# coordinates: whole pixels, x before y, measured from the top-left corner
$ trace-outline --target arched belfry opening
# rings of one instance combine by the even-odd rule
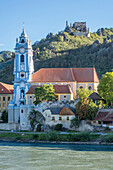
[[[21,93],[21,98],[24,98],[24,90],[22,88]]]
[[[21,43],[25,43],[24,38],[23,40],[22,38]]]
[[[21,62],[24,62],[24,55],[21,55]]]

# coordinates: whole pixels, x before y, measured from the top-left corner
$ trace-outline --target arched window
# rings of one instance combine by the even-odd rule
[[[21,41],[21,43],[24,43],[25,42],[23,38]]]
[[[83,89],[83,86],[78,87],[81,89]]]
[[[89,86],[88,89],[91,90],[92,90],[92,86]]]
[[[21,62],[24,62],[24,55],[21,55]]]

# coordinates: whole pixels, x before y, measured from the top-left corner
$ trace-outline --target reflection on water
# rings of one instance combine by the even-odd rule
[[[23,169],[26,170],[98,170],[102,169],[107,170],[113,170],[113,151],[113,146],[83,145],[77,145],[47,144],[26,144],[6,143],[0,143],[0,170],[6,169],[9,170],[19,170]]]

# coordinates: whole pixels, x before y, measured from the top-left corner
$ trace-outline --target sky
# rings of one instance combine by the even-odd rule
[[[16,42],[16,38],[19,37],[22,31],[23,25],[23,21],[25,26],[25,30],[28,36],[32,43],[32,44],[36,41],[38,41],[46,37],[47,34],[51,32],[55,34],[65,29],[65,26],[66,20],[70,23],[86,21],[87,25],[87,27],[90,27],[91,32],[97,31],[98,28],[106,27],[108,28],[113,27],[113,0],[0,0],[0,51],[7,50],[14,51],[15,44]]]

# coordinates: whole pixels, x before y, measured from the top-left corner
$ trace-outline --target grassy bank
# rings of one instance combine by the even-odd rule
[[[101,135],[95,134],[90,134],[87,132],[83,132],[75,134],[74,133],[72,134],[59,134],[58,132],[54,131],[49,131],[51,132],[47,132],[42,134],[28,134],[12,133],[7,133],[1,132],[0,135],[0,140],[17,141],[29,142],[34,140],[35,141],[49,141],[66,142],[83,142],[96,141],[99,137]]]

